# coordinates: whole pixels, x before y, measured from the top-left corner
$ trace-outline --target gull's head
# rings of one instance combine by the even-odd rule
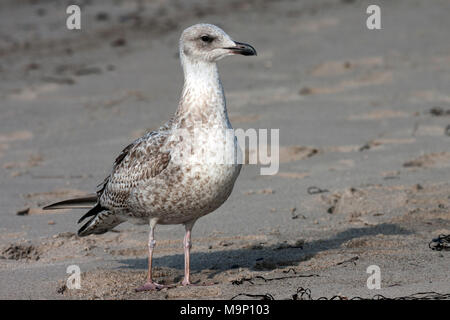
[[[255,49],[251,45],[234,41],[234,40],[221,29],[215,25],[207,24],[196,24],[184,30],[180,39],[180,55],[183,56],[191,61],[215,62],[226,56],[239,54],[248,56],[257,54]]]

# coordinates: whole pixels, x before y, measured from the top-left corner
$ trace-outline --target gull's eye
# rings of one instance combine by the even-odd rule
[[[207,35],[203,35],[205,36],[201,36],[201,40],[206,43],[211,43],[214,39],[211,37]]]

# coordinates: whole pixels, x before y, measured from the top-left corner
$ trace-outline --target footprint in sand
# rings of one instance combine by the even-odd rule
[[[420,156],[412,160],[408,161],[403,164],[403,167],[410,168],[437,168],[450,167],[450,152],[438,152],[436,153],[431,153]]]
[[[297,161],[311,157],[320,153],[321,151],[317,148],[310,147],[304,146],[279,146],[279,163],[285,163]],[[246,149],[245,152],[246,157],[244,162],[247,164],[251,163],[254,164],[256,158],[258,165],[260,162],[258,158],[259,149]],[[268,156],[271,156],[270,152],[271,152],[270,146],[267,146],[267,150]],[[249,160],[252,159],[252,161]]]

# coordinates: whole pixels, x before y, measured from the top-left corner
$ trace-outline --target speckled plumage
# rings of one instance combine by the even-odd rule
[[[164,129],[152,132],[134,142],[126,148],[117,160],[111,173],[107,178],[98,193],[100,207],[107,209],[109,215],[115,215],[121,222],[128,220],[135,223],[148,223],[151,218],[157,218],[159,224],[180,224],[197,218],[211,212],[219,207],[229,196],[242,165],[234,164],[209,163],[200,157],[208,157],[208,153],[201,150],[206,147],[213,151],[213,145],[208,146],[209,137],[198,133],[191,137],[179,134],[178,126],[184,121],[176,117],[169,129]],[[94,219],[91,226],[83,230],[83,234],[100,227]],[[213,141],[222,147],[226,141]],[[201,152],[195,161],[187,157],[197,157],[196,151]],[[195,129],[191,131],[187,128],[187,132],[202,132],[203,130]],[[238,144],[233,141],[234,147],[238,148]],[[209,130],[205,129],[203,133],[207,134]],[[115,225],[117,220],[110,220]],[[104,219],[103,225],[109,223]],[[183,141],[179,141],[179,137],[183,137]],[[190,121],[183,122],[190,125]],[[223,123],[226,129],[228,124]],[[185,154],[189,151],[194,153]],[[185,162],[182,157],[187,158]]]
[[[156,224],[185,224],[187,233],[184,241],[187,264],[185,284],[189,284],[189,262],[190,232],[197,219],[213,211],[223,204],[230,195],[241,168],[241,164],[238,160],[240,152],[236,137],[230,133],[231,126],[227,113],[225,98],[219,76],[216,62],[225,56],[233,54],[256,55],[256,51],[251,46],[233,41],[229,36],[218,27],[207,24],[197,24],[185,30],[180,38],[180,58],[184,73],[185,81],[180,101],[175,115],[162,127],[141,137],[126,147],[116,159],[111,173],[100,186],[94,207],[79,220],[90,218],[77,233],[81,236],[104,233],[125,221],[142,224],[150,223],[149,252],[149,280],[144,290],[154,289],[154,284],[151,280],[151,254],[154,246],[153,229]],[[224,155],[229,161],[216,161]]]

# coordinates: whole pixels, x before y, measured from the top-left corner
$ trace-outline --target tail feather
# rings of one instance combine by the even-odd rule
[[[91,195],[86,197],[66,200],[49,205],[43,208],[44,210],[61,209],[68,209],[87,208],[90,210],[77,221],[80,223],[87,218],[91,218],[78,230],[78,236],[83,237],[92,234],[102,234],[112,229],[119,224],[125,221],[125,220],[111,213],[108,209],[103,207],[99,204],[97,195]]]
[[[66,200],[48,205],[48,206],[43,207],[44,210],[65,209],[80,209],[85,208],[83,209],[91,208],[96,204],[98,200],[97,195],[89,195],[89,196],[78,198]]]
[[[82,237],[87,236],[93,234],[102,234],[108,232],[116,226],[125,221],[125,220],[108,211],[101,211],[94,216],[78,230],[78,236]]]
[[[93,207],[84,215],[78,220],[78,223],[80,223],[85,219],[88,217],[92,216],[96,216],[99,213],[105,210],[101,205],[97,203],[94,207]]]

